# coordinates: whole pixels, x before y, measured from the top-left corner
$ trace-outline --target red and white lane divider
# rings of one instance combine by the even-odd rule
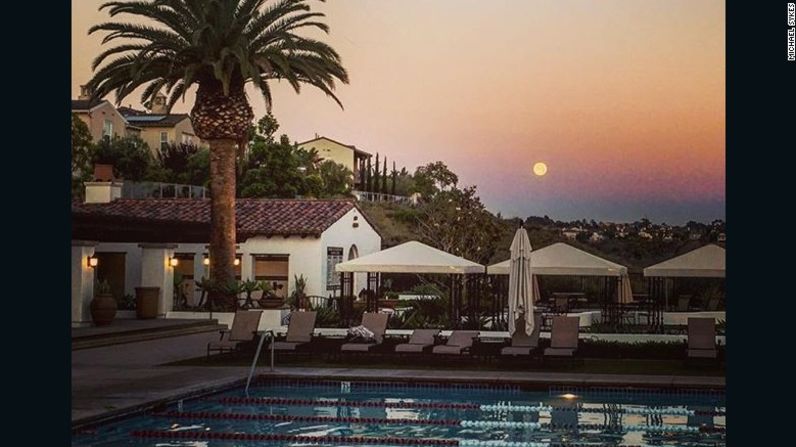
[[[477,404],[463,403],[423,402],[391,402],[369,401],[342,401],[315,399],[260,398],[234,397],[225,397],[218,400],[223,404],[241,405],[280,405],[291,406],[295,405],[306,406],[338,406],[372,408],[391,408],[414,409],[445,409],[478,410],[481,406]]]
[[[414,425],[459,427],[466,428],[485,428],[516,429],[535,430],[543,428],[555,431],[559,429],[571,429],[575,428],[589,430],[606,428],[602,425],[596,424],[581,424],[564,427],[559,427],[546,423],[518,421],[462,420],[452,419],[417,419],[395,418],[348,417],[313,416],[299,415],[281,415],[246,413],[207,412],[167,412],[163,413],[153,413],[152,416],[173,419],[231,420],[254,421],[328,423],[355,424],[394,425]],[[624,425],[620,428],[626,431],[642,431],[654,433],[672,433],[685,432],[692,433],[723,432],[720,428],[668,424],[662,425]]]

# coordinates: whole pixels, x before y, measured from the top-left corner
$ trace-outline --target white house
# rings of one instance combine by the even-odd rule
[[[592,232],[591,236],[589,237],[589,241],[593,243],[598,243],[604,240],[605,240],[606,237],[602,234],[598,232]]]
[[[172,310],[173,277],[178,276],[185,281],[195,281],[208,275],[207,267],[210,203],[209,199],[124,199],[113,193],[99,194],[86,194],[93,203],[72,203],[73,238],[73,265],[73,280],[85,281],[85,273],[95,271],[97,277],[108,281],[116,297],[133,294],[137,286],[162,286],[160,311],[162,315]],[[310,295],[339,296],[339,275],[334,273],[334,264],[381,250],[381,237],[354,200],[270,199],[237,199],[236,221],[238,237],[236,271],[238,278],[264,280],[276,286],[276,294],[286,296],[294,290],[296,276],[302,275],[306,280],[305,294]],[[73,314],[73,323],[79,324],[91,320],[85,300],[87,292],[73,292]],[[364,288],[364,275],[355,278],[355,291]],[[95,189],[112,188],[118,184],[94,182]],[[89,267],[88,256],[97,258],[97,267]],[[169,258],[177,258],[178,264],[172,267]],[[198,290],[192,298],[198,300]]]

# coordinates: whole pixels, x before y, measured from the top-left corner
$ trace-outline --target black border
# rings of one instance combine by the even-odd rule
[[[788,407],[794,372],[791,359],[796,298],[789,284],[795,263],[790,259],[796,240],[791,221],[794,185],[794,167],[789,156],[796,147],[796,62],[786,62],[786,1],[729,1],[726,8],[727,30],[727,139],[728,311],[731,316],[728,332],[728,406],[730,414],[728,437],[730,445],[766,445],[766,441],[789,441],[788,428],[792,423]],[[5,387],[15,433],[35,434],[36,444],[63,445],[71,436],[69,301],[64,290],[69,282],[70,249],[68,123],[71,93],[70,1],[40,3],[12,2],[6,5],[5,74],[14,77],[5,83],[6,115],[5,130],[6,230],[6,292],[3,297],[6,313]],[[37,268],[47,259],[46,273]]]

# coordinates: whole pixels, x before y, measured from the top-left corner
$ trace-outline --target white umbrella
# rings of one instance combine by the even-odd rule
[[[509,305],[509,331],[512,335],[515,330],[515,322],[520,316],[524,316],[525,322],[525,333],[532,334],[534,323],[533,308],[534,292],[531,269],[531,254],[532,248],[527,233],[524,228],[518,228],[510,248],[511,255],[510,260],[508,301]]]
[[[623,273],[620,277],[620,283],[618,293],[618,302],[624,304],[633,302],[633,294],[630,280],[629,275]]]

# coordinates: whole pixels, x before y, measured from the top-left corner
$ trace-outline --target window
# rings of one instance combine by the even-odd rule
[[[163,150],[168,143],[168,132],[160,132],[160,146]]]
[[[343,247],[327,247],[327,279],[326,277],[327,290],[338,290],[340,287],[340,280],[339,276],[335,271],[335,266],[343,260]]]
[[[103,129],[102,134],[103,138],[109,139],[109,140],[113,138],[113,124],[112,120],[109,119],[105,119],[103,123]]]
[[[272,286],[272,291],[277,297],[284,298],[287,296],[288,283],[289,279],[289,255],[277,254],[257,254],[252,256],[254,257],[254,276],[255,280],[268,282]]]
[[[183,144],[193,144],[193,136],[189,134],[183,133],[181,137],[181,140]]]

